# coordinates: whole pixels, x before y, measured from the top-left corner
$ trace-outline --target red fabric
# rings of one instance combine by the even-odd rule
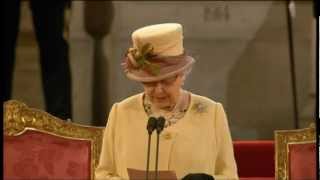
[[[273,177],[240,177],[240,180],[275,180],[275,178]]]
[[[275,177],[275,169],[274,165],[275,161],[274,158],[275,154],[274,147],[274,141],[268,140],[250,140],[246,141],[233,141],[235,158],[237,164],[239,177],[247,177],[245,178],[254,177],[260,178],[267,177]]]
[[[4,136],[4,179],[79,179],[90,179],[91,148],[91,142],[86,140],[73,140],[60,137],[35,131],[28,131],[18,136]]]
[[[315,162],[316,156],[316,147],[315,143],[306,143],[304,144],[289,144],[289,175],[290,179],[301,179],[316,180],[316,160]]]

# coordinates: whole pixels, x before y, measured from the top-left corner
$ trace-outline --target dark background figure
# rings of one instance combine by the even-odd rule
[[[36,37],[38,43],[40,54],[40,60],[42,80],[42,84],[44,92],[46,111],[53,115],[63,119],[72,118],[71,97],[71,80],[69,60],[69,48],[67,43],[63,36],[64,24],[64,11],[66,7],[70,6],[70,2],[66,0],[45,1],[41,0],[33,0],[29,1]],[[1,87],[2,105],[4,101],[11,99],[15,58],[16,43],[19,30],[20,16],[20,0],[5,0],[4,12],[4,47],[1,70],[4,83]]]

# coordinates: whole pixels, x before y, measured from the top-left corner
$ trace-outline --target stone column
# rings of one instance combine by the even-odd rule
[[[85,32],[84,27],[83,15],[84,13],[83,9],[84,5],[84,1],[73,1],[71,6],[70,23],[69,43],[70,45],[70,60],[72,80],[73,116],[73,121],[77,123],[92,125],[92,93],[93,55],[93,39]]]
[[[110,30],[112,24],[113,16],[113,5],[111,1],[86,1],[84,8],[84,15],[85,29],[88,34],[92,37],[94,41],[93,68],[93,78],[92,80],[93,84],[92,89],[93,87],[93,120],[92,124],[98,126],[104,126],[106,117],[108,112],[108,97],[107,99],[108,91],[107,81],[108,75],[108,60],[105,55],[106,49],[103,45],[104,40],[108,34]]]

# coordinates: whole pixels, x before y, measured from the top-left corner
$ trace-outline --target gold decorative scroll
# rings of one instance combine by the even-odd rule
[[[286,130],[279,130],[275,131],[274,136],[275,134],[275,151],[276,155],[275,160],[275,179],[278,180],[289,180],[289,163],[288,165],[289,159],[289,144],[297,144],[314,142],[315,144],[316,138],[315,127],[312,123],[309,128],[300,129]]]
[[[11,136],[17,136],[23,133],[28,130],[41,131],[41,132],[65,138],[69,139],[90,140],[91,142],[91,179],[94,179],[94,170],[98,164],[102,144],[102,140],[104,128],[102,127],[87,126],[65,121],[58,118],[38,109],[30,108],[25,104],[21,102],[15,100],[11,100],[4,103],[4,124],[3,129],[4,131],[4,135]]]

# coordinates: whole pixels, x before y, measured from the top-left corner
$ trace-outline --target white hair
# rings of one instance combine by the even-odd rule
[[[182,77],[183,83],[184,83],[187,77],[191,72],[193,68],[193,65],[190,66],[183,71],[182,71],[181,75],[182,73]]]

